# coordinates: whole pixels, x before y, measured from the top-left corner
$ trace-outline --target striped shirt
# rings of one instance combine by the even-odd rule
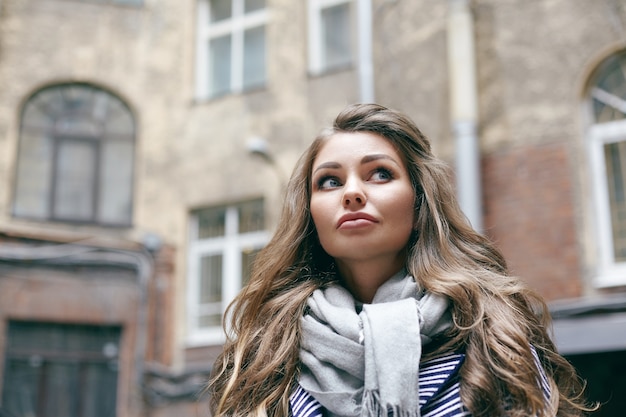
[[[463,405],[460,398],[459,385],[459,370],[465,357],[463,354],[451,354],[422,363],[420,367],[419,390],[419,404],[422,417],[453,417],[470,416],[469,412]],[[300,386],[298,385],[290,397],[290,403],[293,417],[324,417],[324,410],[321,404]]]
[[[419,400],[421,417],[470,417],[472,413],[461,403],[459,379],[459,371],[465,358],[465,354],[454,353],[422,363],[420,367],[419,390]],[[293,417],[324,417],[325,413],[322,405],[299,385],[290,396],[290,404]],[[547,405],[550,401],[551,393],[550,385],[535,348],[531,345],[531,350],[536,364],[540,371],[541,377],[540,382]]]

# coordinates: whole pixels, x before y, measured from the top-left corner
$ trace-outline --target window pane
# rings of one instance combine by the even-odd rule
[[[245,13],[247,13],[258,10],[263,9],[265,6],[265,0],[245,0],[245,4],[244,9]]]
[[[626,180],[626,141],[605,145],[605,159],[607,170],[607,177],[612,226],[614,253],[615,261],[620,262],[626,262],[626,192],[625,188]]]
[[[7,330],[5,366],[1,407],[16,416],[38,416],[42,417],[75,416],[114,417],[116,408],[118,348],[121,331],[119,326],[96,326],[10,321]]]
[[[23,129],[40,131],[53,128],[55,116],[50,109],[47,108],[46,103],[41,98],[45,99],[45,95],[39,96],[29,101],[25,106],[23,114],[24,124]]]
[[[206,303],[221,302],[222,298],[222,254],[215,254],[217,255],[204,256],[201,258],[200,283],[200,303],[202,304]]]
[[[208,238],[224,236],[225,232],[225,225],[226,207],[218,207],[216,208],[210,208],[199,211],[196,213],[198,226],[197,235],[199,240]]]
[[[109,141],[102,144],[101,172],[100,176],[99,215],[99,221],[106,223],[121,224],[130,224],[132,216],[132,195],[133,185],[132,181],[133,175],[133,143],[126,141]]]
[[[135,6],[139,6],[143,4],[143,0],[112,0],[113,5],[114,4],[129,5]]]
[[[25,132],[20,137],[19,161],[16,174],[16,191],[14,207],[14,214],[18,216],[44,218],[48,216],[50,192],[53,152],[52,141],[45,134]]]
[[[62,118],[56,122],[54,134],[64,136],[74,136],[93,137],[101,135],[101,126],[90,119],[75,116],[71,116]]]
[[[231,36],[227,35],[220,37],[211,39],[209,43],[210,75],[210,96],[216,96],[230,92],[231,76]]]
[[[107,136],[113,136],[117,138],[124,137],[132,139],[134,135],[134,120],[129,109],[119,100],[109,96],[109,99],[106,108],[104,110],[106,117],[106,132]]]
[[[46,368],[44,379],[44,384],[45,396],[41,399],[44,403],[45,416],[74,416],[78,415],[78,393],[79,389],[78,382],[78,365],[75,363],[50,363]]]
[[[232,0],[210,0],[210,22],[214,22],[226,19],[229,19],[232,15]]]
[[[239,206],[239,232],[244,233],[264,230],[265,226],[264,211],[264,207],[263,200],[256,200],[243,203]]]
[[[117,365],[117,361],[112,361],[105,363],[98,363],[86,364],[82,371],[84,380],[83,384],[85,392],[81,401],[81,416],[110,417],[115,417],[116,413],[116,390],[111,388],[116,387],[118,374]]]
[[[602,123],[626,118],[626,110],[622,102],[626,99],[626,52],[622,54],[611,56],[601,65],[593,82],[594,86],[591,91],[592,100],[594,115],[597,123]]]
[[[350,5],[346,3],[331,7],[322,10],[321,16],[323,39],[322,64],[325,69],[340,67],[351,63],[351,44]]]
[[[39,92],[27,103],[35,106],[48,115],[51,121],[58,119],[65,113],[65,101],[62,92],[62,88],[55,88],[53,87],[44,89]],[[24,118],[23,122],[25,126],[30,125],[30,119],[26,117],[27,113],[24,113]]]
[[[17,416],[36,416],[38,411],[36,406],[37,402],[41,366],[35,362],[31,363],[27,360],[7,360],[4,372],[5,376],[3,385],[2,400],[2,407],[12,415]]]
[[[222,309],[222,282],[223,278],[222,271],[222,254],[206,256],[201,257],[200,278],[200,285],[199,298],[200,306],[199,327],[212,327],[221,325]]]
[[[266,76],[265,69],[265,26],[255,28],[244,31],[244,64],[243,85],[244,89],[264,85]]]
[[[42,350],[63,352],[67,353],[88,352],[92,356],[96,354],[102,354],[101,358],[106,358],[110,356],[104,355],[103,348],[112,344],[117,346],[121,329],[117,326],[96,326],[29,322],[17,321],[10,321],[9,326],[9,336],[6,349],[10,352],[20,352]]]
[[[95,146],[91,142],[72,140],[59,140],[56,173],[57,186],[54,198],[55,203],[53,209],[54,217],[78,220],[92,220],[93,212],[95,176],[96,154]]]
[[[202,328],[216,327],[221,326],[222,322],[221,318],[221,314],[202,314],[199,316],[198,325],[201,329]]]
[[[259,253],[260,249],[255,249],[249,248],[251,249],[244,249],[241,254],[241,260],[242,282],[242,286],[246,285],[250,281],[252,267],[257,254]]]

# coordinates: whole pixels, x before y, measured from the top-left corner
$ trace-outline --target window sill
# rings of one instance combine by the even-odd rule
[[[594,287],[599,288],[608,288],[615,287],[626,286],[626,263],[616,263],[618,264],[613,264],[599,270],[597,275],[593,279]]]
[[[237,97],[243,97],[251,95],[258,93],[267,91],[267,84],[263,83],[265,84],[254,86],[249,87],[241,91],[233,91],[212,95],[198,95],[192,99],[192,105],[203,105],[217,102],[219,101]]]
[[[201,331],[194,332],[187,336],[186,343],[186,348],[191,348],[207,346],[221,345],[225,343],[226,339],[224,332],[219,328],[217,329],[213,329],[207,330],[200,332]]]

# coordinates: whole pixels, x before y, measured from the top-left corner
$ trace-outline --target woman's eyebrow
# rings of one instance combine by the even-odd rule
[[[341,164],[337,163],[339,162],[334,162],[330,161],[332,162],[326,162],[319,165],[313,172],[314,173],[321,169],[329,168],[330,169],[336,169],[341,168]]]
[[[382,159],[388,160],[392,162],[400,167],[400,164],[392,157],[386,154],[370,154],[372,155],[367,155],[362,158],[361,160],[361,164],[363,164]]]

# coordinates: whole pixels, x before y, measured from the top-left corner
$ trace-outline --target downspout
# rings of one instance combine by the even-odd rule
[[[449,11],[447,24],[449,85],[450,95],[450,111],[451,125],[456,144],[456,174],[459,205],[476,231],[482,231],[482,193],[480,169],[480,150],[477,132],[478,112],[476,70],[473,17],[470,8],[470,0],[449,0]]]
[[[359,88],[359,97],[361,103],[371,103],[375,102],[374,87],[373,58],[372,53],[372,0],[358,0],[358,21],[357,25],[358,29],[358,66]]]

